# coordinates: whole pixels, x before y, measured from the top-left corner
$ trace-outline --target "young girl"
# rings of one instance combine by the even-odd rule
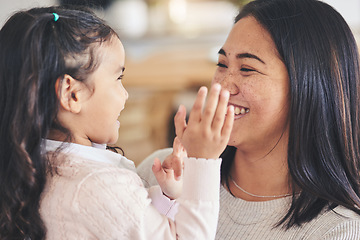
[[[162,189],[155,187],[147,192],[134,170],[134,164],[123,156],[104,149],[105,144],[117,142],[119,124],[117,120],[129,96],[121,82],[125,67],[123,47],[116,33],[89,11],[52,7],[48,8],[37,8],[17,13],[10,18],[0,31],[0,102],[1,116],[0,137],[2,144],[0,151],[0,186],[1,190],[0,239],[96,239],[214,239],[218,212],[220,154],[224,149],[229,138],[233,119],[233,109],[227,107],[229,92],[220,90],[220,84],[212,88],[205,107],[206,88],[201,88],[188,124],[178,121],[179,140],[174,142],[174,152],[169,158],[176,167],[161,168],[159,161],[155,161],[153,168],[157,175]],[[179,209],[174,222],[160,213],[152,206],[160,206],[162,213],[171,212],[174,202],[164,196],[163,192],[170,198],[178,197]],[[182,181],[175,181],[184,158],[184,172],[182,176],[184,190],[180,195]],[[180,115],[185,113],[181,107]],[[183,145],[188,152],[183,151]]]

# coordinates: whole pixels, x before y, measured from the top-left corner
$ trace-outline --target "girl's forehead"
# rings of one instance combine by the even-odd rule
[[[106,55],[113,54],[124,55],[125,57],[125,50],[122,43],[118,37],[117,36],[113,36],[108,40],[104,42],[100,43],[100,45],[98,48],[98,49],[99,54]]]
[[[120,65],[122,69],[125,63],[125,51],[123,46],[120,40],[116,37],[112,37],[109,41],[104,42],[100,44],[95,55],[97,55],[99,60],[99,66],[104,65],[108,67],[109,68],[120,69]]]

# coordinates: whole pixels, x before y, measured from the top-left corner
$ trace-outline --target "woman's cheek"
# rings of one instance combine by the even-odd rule
[[[220,76],[222,75],[219,74],[219,70],[216,70],[216,71],[212,80],[212,83],[210,84],[220,83],[221,81],[221,77]]]

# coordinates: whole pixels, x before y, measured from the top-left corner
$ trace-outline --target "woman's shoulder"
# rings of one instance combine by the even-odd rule
[[[157,181],[152,171],[152,166],[155,158],[159,158],[161,162],[163,162],[167,156],[171,154],[172,152],[172,148],[164,148],[166,149],[161,149],[154,152],[143,160],[137,167],[136,169],[137,173],[143,181],[145,186],[148,187],[155,185],[157,185]]]
[[[141,168],[145,167],[149,165],[151,166],[155,158],[159,158],[161,162],[165,160],[166,157],[172,153],[173,149],[171,148],[163,148],[165,149],[160,149],[154,152],[148,156],[139,164],[138,169]]]
[[[341,224],[350,223],[352,222],[360,224],[360,215],[352,210],[349,209],[343,206],[339,206],[331,210],[329,210],[323,217],[333,221],[333,222],[337,224],[334,225]],[[360,233],[360,229],[359,227],[359,231]]]
[[[313,230],[311,236],[316,236],[320,239],[360,239],[360,215],[353,211],[343,206],[339,206],[331,210],[324,211],[315,219],[309,225],[313,226],[309,230]]]
[[[352,210],[349,209],[343,206],[338,206],[332,210],[329,210],[322,214],[319,219],[323,218],[329,220],[327,221],[334,222],[336,226],[336,224],[348,222],[359,222],[360,224],[360,215]]]

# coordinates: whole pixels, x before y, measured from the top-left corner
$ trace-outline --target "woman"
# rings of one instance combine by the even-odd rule
[[[222,155],[220,210],[217,239],[360,239],[360,201],[359,100],[359,84],[360,78],[358,49],[350,29],[340,14],[327,4],[314,0],[257,0],[246,5],[235,19],[235,24],[219,53],[218,67],[212,83],[219,83],[231,93],[229,103],[235,107],[235,120],[228,146]],[[146,165],[154,155],[163,158],[164,151],[155,153],[138,168],[139,174],[148,179],[143,173]]]

